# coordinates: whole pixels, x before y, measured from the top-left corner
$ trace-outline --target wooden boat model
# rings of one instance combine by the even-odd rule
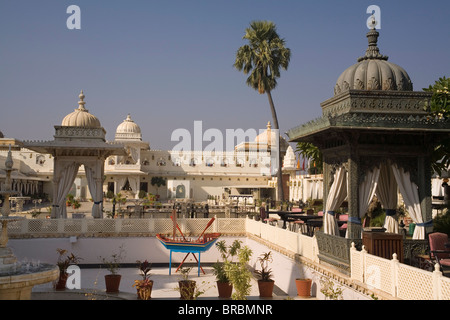
[[[175,251],[184,252],[182,251],[190,252],[194,251],[199,252],[204,252],[208,250],[216,241],[220,237],[220,233],[206,233],[199,239],[189,239],[178,237],[174,239],[161,234],[156,235],[157,239],[163,244],[166,249],[177,250]]]
[[[179,266],[176,271],[178,271],[185,261],[189,254],[193,255],[198,264],[199,270],[200,274],[200,269],[205,273],[200,264],[200,253],[204,252],[210,249],[211,247],[221,235],[220,233],[205,233],[207,229],[211,226],[215,219],[216,218],[212,218],[208,223],[199,237],[195,239],[191,238],[186,238],[179,227],[176,221],[176,214],[174,211],[171,217],[173,224],[173,232],[172,236],[159,233],[155,236],[161,243],[165,248],[170,250],[170,256],[169,275],[171,271],[172,252],[183,252],[187,254]],[[177,237],[176,233],[177,229],[180,233],[182,237]],[[198,260],[194,253],[198,253],[199,258]]]

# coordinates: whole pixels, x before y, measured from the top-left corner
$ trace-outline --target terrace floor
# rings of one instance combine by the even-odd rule
[[[104,276],[109,271],[99,268],[87,269],[81,268],[81,289],[66,289],[62,291],[57,291],[53,289],[53,283],[47,283],[33,287],[32,300],[137,300],[136,288],[132,287],[134,280],[141,279],[137,268],[121,268],[118,273],[122,275],[119,293],[106,293],[105,287]],[[172,274],[169,276],[169,268],[153,268],[151,272],[154,283],[151,296],[153,300],[180,300],[180,292],[176,289],[181,278],[180,272],[176,273],[176,268],[172,268]],[[199,296],[198,300],[227,300],[218,297],[217,288],[215,284],[215,278],[212,267],[204,266],[205,274],[198,275],[196,266],[192,268],[189,278],[197,281],[197,285],[200,290],[204,290],[204,294]],[[256,280],[252,279],[252,283],[251,293],[248,297],[248,300],[285,300],[289,299],[302,300],[315,300],[315,297],[308,298],[290,297],[280,289],[275,286],[273,298],[260,298]]]

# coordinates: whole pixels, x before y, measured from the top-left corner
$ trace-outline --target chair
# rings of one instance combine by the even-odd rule
[[[339,228],[340,235],[341,237],[345,237],[347,231],[348,223],[348,214],[341,214],[340,216],[339,214],[338,221],[342,222],[338,224],[341,226]]]
[[[444,275],[450,275],[450,247],[446,247],[449,242],[447,234],[439,232],[436,232],[429,234],[428,239],[429,239],[430,253],[431,259],[436,261],[439,265]]]
[[[260,219],[264,221],[265,221],[267,216],[266,213],[266,212],[264,207],[260,207]]]
[[[303,234],[306,234],[307,232],[307,227],[303,220],[297,220],[295,221],[293,221],[293,226],[294,226],[292,231],[296,232],[298,231]]]

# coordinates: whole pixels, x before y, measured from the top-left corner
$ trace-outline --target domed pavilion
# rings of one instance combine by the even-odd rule
[[[292,129],[287,132],[291,142],[311,142],[322,151],[324,163],[324,205],[323,232],[316,232],[321,259],[347,271],[349,262],[349,250],[351,242],[361,245],[363,223],[370,204],[375,194],[386,213],[386,219],[384,227],[388,233],[399,233],[396,212],[398,202],[397,195],[399,190],[407,210],[416,226],[412,241],[404,239],[403,244],[404,252],[398,253],[400,259],[412,259],[413,251],[426,245],[425,235],[432,223],[431,196],[431,153],[439,141],[450,134],[450,123],[444,119],[431,118],[425,109],[432,93],[413,91],[413,83],[406,71],[401,67],[388,61],[388,57],[381,54],[377,44],[379,35],[377,29],[371,29],[367,34],[369,45],[364,56],[358,59],[356,64],[349,67],[338,77],[334,90],[334,96],[321,104],[322,117]],[[347,230],[344,237],[338,227],[335,214],[346,200],[348,204],[348,217]]]
[[[95,218],[102,218],[102,208],[104,167],[105,159],[111,155],[121,155],[125,154],[125,150],[121,144],[115,144],[107,143],[105,139],[106,132],[102,126],[98,118],[93,115],[85,108],[84,94],[82,90],[79,96],[78,108],[71,113],[64,117],[60,126],[55,126],[55,133],[53,141],[24,141],[24,147],[37,152],[51,154],[54,159],[53,190],[53,201],[51,218],[67,218],[66,205],[65,206],[66,198],[74,182],[81,165],[84,165],[84,169],[93,201],[92,216]]]

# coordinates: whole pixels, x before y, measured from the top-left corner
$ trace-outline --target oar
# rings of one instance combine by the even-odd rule
[[[209,222],[205,228],[202,233],[197,240],[198,240],[202,237],[206,230],[210,227],[213,222],[214,222],[215,218],[213,217]]]
[[[174,221],[174,227],[176,224],[176,227],[185,241],[187,241],[184,235],[176,222],[176,218],[175,217],[175,222],[173,216],[169,217],[173,220],[171,221]]]

